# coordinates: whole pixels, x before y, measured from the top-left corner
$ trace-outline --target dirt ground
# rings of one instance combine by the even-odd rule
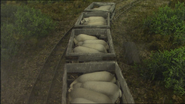
[[[37,47],[25,49],[26,51],[14,57],[10,60],[2,61],[1,66],[1,104],[24,104],[29,95],[34,82],[40,70],[43,66],[51,50],[54,46],[59,40],[70,27],[70,25],[65,27],[63,30],[52,33],[51,35],[44,40],[40,41],[37,45]],[[115,50],[117,57],[117,61],[121,69],[129,87],[134,99],[136,103],[168,103],[172,101],[166,101],[169,99],[177,103],[182,103],[185,99],[185,98],[180,98],[174,95],[169,91],[162,87],[157,85],[158,84],[153,85],[153,83],[149,81],[145,82],[139,75],[137,70],[133,70],[131,66],[125,64],[125,60],[123,55],[124,51],[123,47],[123,43],[127,41],[133,41],[132,36],[133,26],[128,23],[137,17],[140,12],[146,12],[150,6],[156,8],[162,5],[168,4],[169,0],[142,0],[142,2],[138,4],[130,10],[120,16],[120,18],[114,21],[111,27],[111,31]],[[145,43],[135,42],[139,52],[140,58],[143,59],[147,58],[150,54],[147,49]],[[116,10],[117,10],[124,5],[134,0],[120,0],[120,4],[116,5]]]

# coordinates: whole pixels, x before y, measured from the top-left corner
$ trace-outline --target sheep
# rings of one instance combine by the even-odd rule
[[[89,18],[83,18],[80,23],[84,25],[87,25],[89,21]]]
[[[70,87],[68,91],[71,92],[69,91],[73,90],[73,85],[77,83],[83,83],[87,81],[99,81],[110,82],[115,83],[116,81],[115,77],[109,72],[105,71],[101,71],[99,72],[87,73],[80,76],[70,84]]]
[[[82,42],[78,42],[77,45],[82,46],[84,44],[100,44],[104,45],[105,49],[109,49],[109,47],[107,43],[103,40],[97,39],[99,40],[86,40]]]
[[[88,21],[93,22],[101,22],[99,21],[105,22],[105,19],[101,16],[91,16],[87,18],[90,20]]]
[[[78,98],[82,98],[98,103],[110,103],[108,104],[113,103],[110,99],[109,97],[104,94],[93,91],[83,88],[77,88],[73,90],[69,93],[70,98],[73,99]]]
[[[78,46],[73,49],[74,53],[103,53],[99,51],[98,50],[86,47],[80,46]]]
[[[103,17],[99,16],[89,16],[91,17],[84,18],[81,20],[81,24],[84,25],[105,25],[106,23],[106,21]]]
[[[84,103],[89,104],[89,103],[92,104],[99,104],[97,103],[83,98],[74,98],[76,99],[72,99],[70,103],[71,104],[75,104],[79,103],[80,104]]]
[[[74,37],[74,43],[77,44],[79,43],[77,42],[88,40],[97,40],[97,37],[88,35],[86,34],[79,34],[79,35]]]
[[[101,10],[106,11],[110,9],[111,5],[104,5],[106,6],[101,6],[97,8],[93,8],[93,10]]]
[[[107,53],[107,51],[103,45],[101,44],[83,44],[82,46],[95,49],[101,52],[106,53]]]
[[[90,22],[86,24],[88,25],[106,25],[106,23],[102,21],[97,21],[95,22]]]
[[[92,81],[86,81],[88,82],[80,83],[76,83],[74,86],[74,88],[83,88],[87,89],[101,93],[102,93],[108,96],[112,101],[113,102],[114,102],[118,99],[117,98],[122,96],[122,92],[121,91],[116,84],[109,82]]]
[[[78,82],[73,85],[74,90],[76,88],[80,88],[82,85],[82,83],[78,83]]]

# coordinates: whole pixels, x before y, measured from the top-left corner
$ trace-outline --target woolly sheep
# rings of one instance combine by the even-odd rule
[[[103,17],[99,16],[89,16],[91,17],[84,18],[81,20],[81,24],[84,25],[105,25],[106,23],[106,21]]]
[[[69,93],[69,94],[72,100],[73,99],[78,98],[82,98],[98,103],[112,103],[112,102],[109,97],[104,94],[93,91],[83,88],[77,88],[73,90]]]
[[[84,18],[81,20],[81,24],[86,25],[89,23],[89,18]]]
[[[109,72],[105,71],[101,71],[99,72],[87,73],[80,76],[70,84],[70,89],[67,91],[71,92],[69,91],[73,90],[73,85],[77,83],[83,83],[87,81],[99,81],[110,82],[115,83],[116,81],[115,77]]]
[[[94,102],[83,98],[74,98],[76,99],[72,99],[70,104],[75,104],[79,103],[80,104],[84,103],[89,104],[89,103],[92,104],[98,104]]]
[[[90,22],[86,24],[88,25],[105,25],[105,22],[101,21],[97,21],[95,22]]]
[[[76,88],[80,88],[82,84],[83,83],[75,83],[73,86],[74,90]]]
[[[77,42],[88,40],[94,40],[98,39],[94,36],[92,36],[85,34],[79,34],[79,35],[74,37],[74,43],[77,44],[79,43]]]
[[[122,92],[121,91],[116,84],[109,82],[92,81],[91,81],[86,81],[88,82],[80,83],[76,83],[74,86],[74,88],[81,88],[79,87],[87,89],[101,93],[105,94],[113,101],[111,102],[115,102],[117,99],[117,98],[122,96]]]
[[[97,8],[93,8],[93,10],[104,10],[105,11],[110,9],[111,5],[107,5],[105,6],[101,6]]]
[[[106,53],[107,53],[107,51],[103,45],[101,44],[83,44],[82,46],[95,49],[101,52]]]
[[[107,49],[109,49],[109,47],[107,43],[103,40],[97,39],[99,40],[86,40],[82,42],[78,42],[79,47],[80,46],[84,44],[100,44],[105,45],[103,46]]]
[[[99,51],[98,50],[86,47],[80,46],[78,46],[73,49],[74,53],[103,53]]]

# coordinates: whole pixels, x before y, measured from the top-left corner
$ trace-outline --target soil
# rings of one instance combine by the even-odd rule
[[[150,53],[147,48],[146,43],[134,41],[131,36],[133,35],[131,31],[134,31],[133,24],[132,25],[128,22],[137,17],[140,12],[144,12],[148,11],[148,8],[154,7],[156,8],[162,5],[168,4],[169,0],[143,0],[141,2],[125,13],[122,14],[118,19],[114,21],[111,27],[111,32],[113,40],[114,46],[115,51],[117,56],[117,61],[121,69],[122,69],[123,75],[127,83],[131,93],[136,103],[171,103],[169,102],[181,103],[185,100],[185,96],[181,97],[175,96],[170,90],[166,90],[164,87],[160,87],[158,83],[154,83],[150,81],[144,81],[138,73],[140,71],[132,69],[132,66],[126,64],[123,54],[124,53],[123,44],[124,42],[131,41],[135,42],[138,49],[141,60],[149,58]],[[52,33],[46,38],[38,42],[36,46],[33,46],[22,48],[17,56],[13,57],[9,60],[3,61],[2,59],[1,67],[2,65],[1,76],[2,80],[1,81],[1,104],[25,104],[30,92],[33,85],[39,72],[43,66],[46,59],[50,53],[52,48],[54,47],[59,40],[70,27],[71,23],[64,26],[62,23],[66,21],[60,21],[60,23],[63,28],[61,31],[57,31]],[[116,7],[116,11],[124,5],[134,0],[120,0]],[[115,0],[109,0],[112,1],[117,1]]]

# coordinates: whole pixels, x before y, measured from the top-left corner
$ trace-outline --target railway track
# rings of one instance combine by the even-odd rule
[[[66,33],[55,46],[52,50],[47,59],[37,78],[33,86],[28,100],[28,104],[45,104],[47,100],[47,96],[48,96],[51,85],[52,85],[53,79],[55,75],[57,67],[57,62],[63,58],[66,48],[62,48],[67,46],[68,41],[64,41],[69,39],[69,37],[68,35],[72,29],[71,27]]]
[[[134,0],[130,2],[117,10],[115,15],[113,19],[113,21],[117,19],[124,13],[133,7],[137,4],[141,2],[142,1],[144,0]],[[124,0],[127,1],[129,0]]]
[[[54,47],[49,55],[46,60],[43,67],[40,72],[32,88],[27,104],[59,104],[61,103],[62,93],[61,95],[62,89],[62,84],[61,79],[62,77],[63,67],[65,63],[65,61],[64,57],[68,42],[69,38],[69,34],[73,28],[74,27],[71,27]],[[132,0],[134,1],[130,2],[117,10],[116,11],[115,17],[113,18],[113,22],[120,16],[138,3],[142,1],[143,0]],[[120,3],[120,1],[119,1],[115,3],[117,4]],[[123,0],[122,2],[127,1],[129,0]]]

